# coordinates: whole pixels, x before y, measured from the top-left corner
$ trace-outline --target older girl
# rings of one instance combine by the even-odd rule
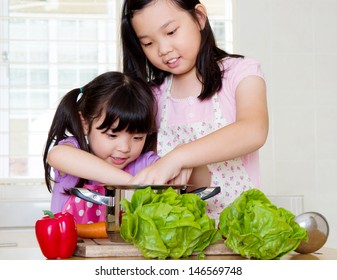
[[[134,183],[163,183],[176,177],[182,168],[192,168],[200,174],[198,182],[222,186],[222,192],[207,202],[209,214],[217,218],[224,207],[228,206],[243,191],[260,186],[258,149],[265,143],[268,131],[268,118],[265,81],[258,62],[253,59],[237,55],[231,55],[217,47],[207,15],[206,7],[197,0],[125,0],[122,12],[122,31],[124,67],[124,72],[136,74],[151,85],[155,94],[158,107],[157,125],[159,129],[157,146],[159,155],[163,157],[152,165],[143,170],[130,181]]]

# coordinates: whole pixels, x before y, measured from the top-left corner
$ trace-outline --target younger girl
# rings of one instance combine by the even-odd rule
[[[231,55],[217,47],[207,16],[206,8],[197,0],[125,0],[122,12],[122,32],[124,67],[125,73],[135,73],[144,80],[149,82],[155,94],[158,107],[157,125],[159,129],[157,147],[158,153],[162,158],[136,175],[130,182],[137,183],[161,184],[176,177],[182,168],[193,168],[200,171],[198,184],[220,185],[222,189],[221,193],[208,201],[208,211],[211,216],[218,218],[220,212],[245,190],[260,186],[258,149],[265,143],[268,130],[268,119],[265,82],[259,64],[255,60],[236,55]]]
[[[94,205],[72,196],[67,192],[74,187],[86,187],[104,194],[104,188],[101,184],[126,184],[139,170],[156,161],[159,157],[152,152],[156,141],[155,114],[155,104],[153,96],[147,84],[139,80],[118,72],[108,72],[99,76],[81,88],[73,89],[64,96],[57,109],[49,132],[43,157],[45,172],[45,179],[48,189],[52,192],[51,207],[52,212],[66,211],[72,213],[78,223],[85,223],[103,221],[105,217],[105,206]],[[51,168],[54,168],[55,176],[52,180]]]

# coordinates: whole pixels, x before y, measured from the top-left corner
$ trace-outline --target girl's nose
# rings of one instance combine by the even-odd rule
[[[162,42],[159,47],[159,48],[158,52],[160,57],[163,56],[164,56],[171,52],[172,50],[172,49],[171,45],[167,42]]]
[[[121,141],[118,144],[118,150],[125,153],[130,151],[130,141],[129,141],[125,139]]]

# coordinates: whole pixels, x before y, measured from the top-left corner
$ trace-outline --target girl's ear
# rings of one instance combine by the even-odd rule
[[[206,7],[202,4],[197,4],[195,7],[195,12],[199,25],[202,31],[204,29],[207,19],[207,12]]]
[[[78,112],[80,117],[83,131],[84,135],[87,135],[89,132],[89,126],[87,122],[83,117],[81,112]]]

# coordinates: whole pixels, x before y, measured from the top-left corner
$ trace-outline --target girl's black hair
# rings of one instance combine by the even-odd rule
[[[157,0],[124,0],[122,11],[121,27],[121,31],[123,54],[123,71],[130,74],[136,75],[149,82],[151,86],[160,86],[164,80],[170,73],[161,70],[152,65],[146,58],[136,34],[132,26],[131,22],[134,12],[142,9],[147,5]],[[220,68],[219,63],[223,58],[230,57],[244,57],[240,55],[230,54],[217,47],[213,32],[208,19],[206,19],[205,27],[201,31],[201,43],[199,53],[196,62],[197,73],[201,80],[202,85],[202,90],[198,98],[201,100],[209,99],[218,91],[222,88],[222,80],[224,69]],[[197,21],[197,16],[195,10],[195,6],[201,2],[198,0],[169,0],[182,9],[187,11]]]
[[[100,75],[83,87],[71,90],[62,99],[56,110],[48,135],[43,156],[43,161],[45,172],[45,180],[48,189],[51,193],[53,180],[51,174],[51,166],[47,163],[47,158],[50,148],[57,144],[62,140],[70,136],[74,136],[79,143],[80,149],[90,152],[89,144],[87,144],[83,130],[80,114],[89,125],[89,131],[94,120],[105,114],[105,119],[97,129],[102,130],[102,134],[109,130],[117,119],[119,124],[112,132],[118,132],[125,129],[130,133],[146,133],[147,135],[144,147],[142,153],[154,150],[156,145],[156,128],[155,119],[156,109],[155,100],[150,88],[146,82],[141,79],[118,72],[108,72]],[[82,186],[85,181],[84,179],[80,179],[76,186]]]

